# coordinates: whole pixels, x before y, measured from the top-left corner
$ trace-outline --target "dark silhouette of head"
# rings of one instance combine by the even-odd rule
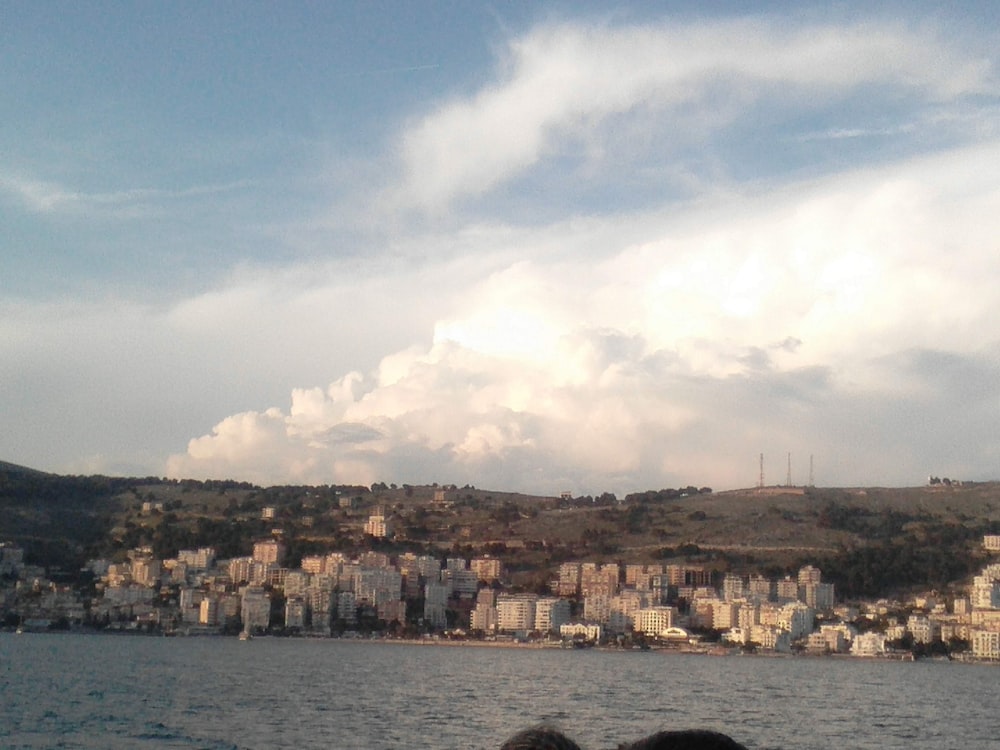
[[[502,745],[500,750],[582,750],[575,742],[557,730],[544,726],[538,726],[520,732],[511,737]]]
[[[656,733],[633,743],[620,745],[618,750],[748,750],[745,746],[725,735],[717,732],[704,730],[685,730],[683,731],[667,731]]]

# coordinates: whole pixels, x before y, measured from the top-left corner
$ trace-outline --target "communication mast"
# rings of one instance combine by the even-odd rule
[[[765,478],[764,471],[764,455],[762,452],[759,457],[759,463],[760,467],[759,472],[759,476],[758,489],[763,491]]]
[[[809,486],[814,486],[814,475],[813,456],[814,455],[810,454],[809,482]]]
[[[791,459],[791,455],[790,451],[787,455],[787,468],[786,483],[786,487],[792,487]]]

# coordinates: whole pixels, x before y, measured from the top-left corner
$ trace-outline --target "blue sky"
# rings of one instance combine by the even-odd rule
[[[794,482],[806,482],[810,454],[819,484],[914,484],[931,474],[970,479],[997,478],[1000,453],[1000,218],[1000,109],[996,4],[836,4],[652,3],[415,3],[14,3],[4,8],[0,34],[0,291],[0,458],[58,472],[223,477],[262,482],[454,482],[532,491],[617,492],[673,485],[747,486],[757,480],[757,456],[764,452],[770,482],[783,482],[791,452]]]

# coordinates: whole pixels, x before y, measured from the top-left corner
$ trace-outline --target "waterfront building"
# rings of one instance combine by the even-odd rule
[[[496,606],[497,610],[497,630],[507,632],[529,632],[535,629],[536,604],[539,598],[536,594],[499,594],[497,598]]]
[[[600,565],[593,563],[582,563],[580,571],[580,595],[585,598],[595,595],[603,595],[609,598],[618,592],[620,570],[618,564],[610,564]]]
[[[241,616],[244,631],[251,632],[257,629],[266,629],[270,622],[270,596],[263,588],[256,586],[248,586],[241,589]]]
[[[873,631],[859,634],[853,640],[850,650],[851,654],[855,656],[871,657],[884,655],[886,650],[885,647],[886,638],[884,634]]]
[[[791,651],[791,639],[788,631],[778,628],[765,625],[756,625],[751,628],[750,633],[750,641],[764,650],[785,653]]]
[[[473,630],[478,630],[486,632],[493,632],[497,627],[496,593],[492,589],[484,588],[477,593],[476,601],[476,605],[470,616],[470,628]]]
[[[428,581],[424,587],[424,620],[430,626],[436,628],[445,628],[447,624],[446,611],[448,599],[448,589],[446,585],[437,581]]]
[[[368,568],[361,567],[354,574],[352,589],[354,593],[358,604],[366,604],[375,607],[381,602],[401,600],[402,592],[402,575],[394,569]]]
[[[577,639],[595,643],[601,640],[602,633],[602,629],[600,625],[595,623],[575,622],[577,623],[565,623],[560,626],[559,632],[561,637],[565,639]]]
[[[940,627],[926,615],[911,614],[907,621],[907,629],[916,643],[929,644],[933,642],[938,636],[940,631]]]
[[[676,608],[668,606],[653,606],[642,608],[635,612],[633,629],[648,636],[655,637],[668,630],[676,624],[678,616]]]
[[[213,596],[205,596],[201,601],[199,607],[199,612],[198,623],[202,625],[211,626],[215,626],[219,625],[219,599]]]
[[[570,604],[566,599],[552,597],[542,597],[537,600],[535,606],[535,620],[534,629],[542,633],[548,633],[554,631],[558,631],[561,625],[570,621]]]
[[[975,630],[971,632],[971,640],[970,644],[972,653],[976,658],[995,661],[1000,659],[1000,632],[996,631]]]

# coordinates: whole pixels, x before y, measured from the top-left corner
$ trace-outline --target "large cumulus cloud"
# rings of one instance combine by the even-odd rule
[[[909,483],[929,472],[982,475],[995,465],[993,427],[1000,412],[997,348],[999,192],[982,166],[1000,159],[1000,144],[986,144],[873,170],[861,170],[766,192],[719,199],[680,214],[633,214],[513,233],[518,258],[453,293],[452,311],[436,320],[431,341],[387,355],[372,371],[347,373],[327,386],[293,390],[290,406],[231,416],[170,460],[171,474],[246,477],[261,481],[441,481],[541,490],[619,490],[678,483],[753,484],[758,451],[774,457],[771,481],[783,481],[785,451],[797,455],[797,481],[804,482],[808,455],[815,455],[819,481]],[[977,445],[963,456],[952,445]],[[574,257],[576,247],[589,247],[586,258]]]

